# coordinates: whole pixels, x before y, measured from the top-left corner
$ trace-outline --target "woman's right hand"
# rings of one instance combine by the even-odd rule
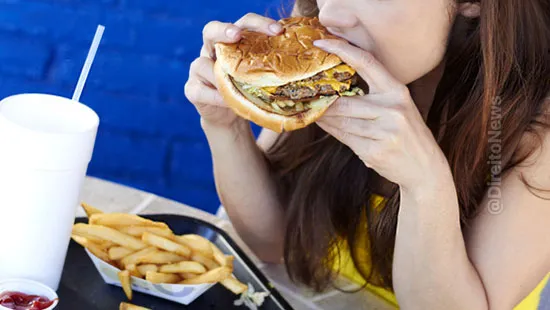
[[[241,31],[244,29],[265,33],[269,35],[274,35],[278,34],[282,31],[282,27],[275,20],[252,13],[249,13],[240,19],[234,24],[215,21],[210,22],[203,28],[203,45],[201,49],[200,56],[191,63],[190,69],[189,78],[185,85],[185,94],[189,101],[194,105],[201,116],[201,121],[219,127],[231,127],[238,117],[224,102],[220,94],[217,90],[213,67],[216,59],[214,44],[218,42],[231,43],[237,42],[241,37]]]

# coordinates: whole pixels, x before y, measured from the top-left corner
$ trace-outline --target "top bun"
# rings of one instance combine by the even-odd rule
[[[276,36],[270,36],[262,33],[242,30],[241,39],[238,43],[229,44],[225,43],[216,43],[216,56],[222,70],[240,82],[259,87],[270,86],[279,86],[295,81],[304,79],[342,63],[339,57],[314,46],[313,41],[321,39],[340,39],[329,33],[325,27],[320,24],[318,18],[298,17],[291,17],[279,21],[283,28],[283,32]]]

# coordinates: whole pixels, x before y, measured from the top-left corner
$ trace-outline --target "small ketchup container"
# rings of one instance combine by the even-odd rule
[[[55,308],[59,301],[58,296],[54,290],[43,284],[36,281],[25,279],[8,279],[6,280],[0,280],[0,310],[4,310],[19,309],[24,310],[28,309],[51,310]],[[23,306],[18,308],[14,308],[16,303],[24,304],[26,302],[30,302],[27,307]],[[36,303],[38,307],[31,307],[31,300],[40,301]]]

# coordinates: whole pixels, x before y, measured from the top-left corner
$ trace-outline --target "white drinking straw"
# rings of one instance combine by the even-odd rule
[[[94,37],[87,57],[83,67],[77,84],[73,95],[72,100],[79,102],[79,100],[87,78],[93,62],[103,34],[105,27],[102,25],[98,25],[96,32]]]

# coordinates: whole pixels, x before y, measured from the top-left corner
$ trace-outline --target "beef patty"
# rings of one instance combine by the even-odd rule
[[[349,89],[353,86],[357,84],[357,75],[352,75],[349,73],[335,73],[334,78],[340,82],[350,82],[350,87],[343,85],[338,89],[334,89],[331,84],[316,84],[313,88],[303,85],[310,81],[319,81],[325,78],[325,73],[322,72],[308,79],[283,85],[277,88],[272,97],[273,100],[301,100],[336,94],[338,92],[343,92]]]

